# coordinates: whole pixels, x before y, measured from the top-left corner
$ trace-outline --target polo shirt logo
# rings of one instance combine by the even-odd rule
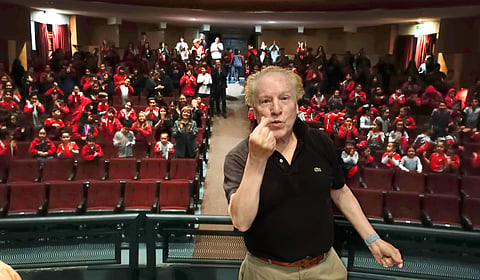
[[[314,167],[314,172],[317,173],[322,172],[322,169],[319,167]]]

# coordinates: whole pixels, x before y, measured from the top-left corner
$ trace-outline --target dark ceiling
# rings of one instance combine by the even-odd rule
[[[86,0],[80,0],[86,2],[98,2],[133,5],[172,8],[198,9],[230,11],[303,11],[307,12],[320,11],[355,11],[377,9],[391,10],[392,9],[407,9],[451,7],[455,6],[478,5],[480,1],[476,0],[294,0],[296,1],[288,0],[163,0],[159,1],[149,0],[98,0],[94,1]]]

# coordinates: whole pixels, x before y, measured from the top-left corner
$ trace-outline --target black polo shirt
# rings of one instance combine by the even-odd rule
[[[316,129],[310,128],[297,118],[293,130],[297,138],[297,146],[290,166],[287,161],[279,152],[275,151],[268,160],[261,187],[258,213],[249,230],[244,233],[244,239],[247,248],[253,255],[280,261],[293,262],[308,256],[314,257],[328,251],[333,243],[333,219],[330,193],[330,189],[341,189],[345,183],[344,176],[336,155],[336,149],[329,137],[324,133]],[[248,138],[229,152],[224,162],[224,188],[228,199],[239,187],[242,177],[248,153]]]

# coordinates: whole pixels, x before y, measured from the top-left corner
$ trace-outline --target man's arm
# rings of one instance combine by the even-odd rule
[[[353,226],[359,234],[361,238],[365,240],[366,238],[371,236],[376,233],[363,212],[360,205],[355,197],[350,190],[348,186],[344,185],[341,189],[331,189],[331,197],[333,201]],[[399,250],[390,244],[381,239],[377,239],[368,247],[376,260],[379,263],[385,267],[393,266],[396,263],[400,269],[403,265],[403,261]]]
[[[253,223],[258,211],[260,192],[263,176],[268,159],[275,149],[276,143],[274,136],[268,125],[272,119],[264,118],[251,134],[249,138],[249,153],[247,159],[243,176],[237,191],[231,195],[228,208],[228,212],[232,220],[233,225],[239,230],[243,232],[247,231]]]

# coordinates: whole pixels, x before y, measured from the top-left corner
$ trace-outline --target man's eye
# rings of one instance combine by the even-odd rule
[[[267,104],[271,101],[266,99],[265,100],[261,100],[261,103],[263,104]]]

